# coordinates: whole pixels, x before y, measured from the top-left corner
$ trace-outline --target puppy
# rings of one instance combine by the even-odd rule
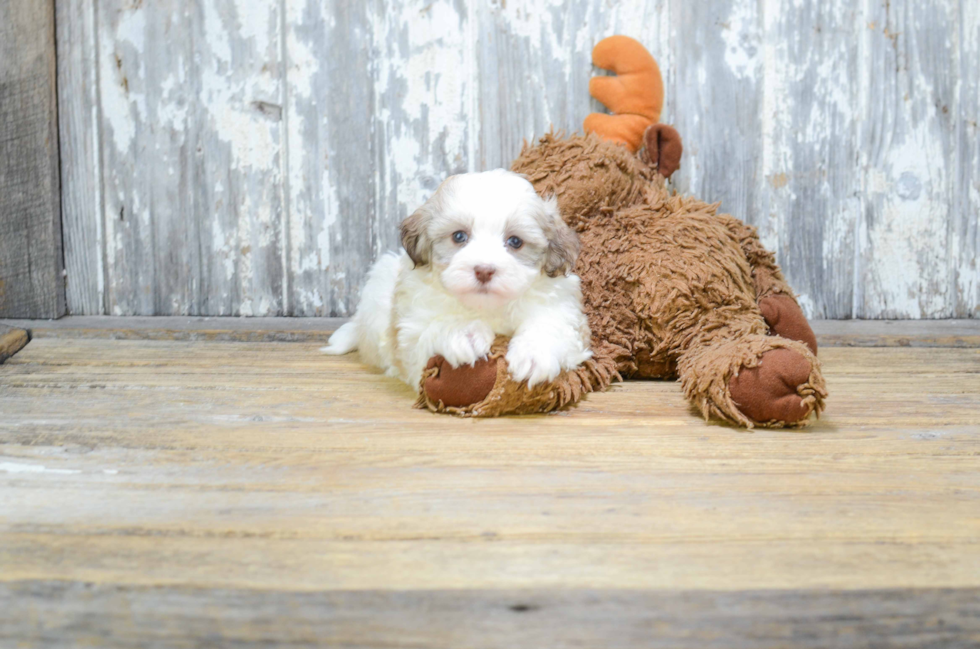
[[[338,355],[358,349],[363,359],[418,389],[428,359],[441,354],[452,367],[471,364],[487,356],[496,334],[511,336],[506,358],[512,378],[530,386],[555,379],[562,370],[574,368],[591,357],[589,326],[583,312],[579,278],[570,273],[579,252],[578,236],[562,220],[555,199],[542,200],[524,177],[505,170],[455,175],[444,181],[428,201],[401,224],[403,254],[387,253],[371,269],[355,317],[332,335],[322,352]]]

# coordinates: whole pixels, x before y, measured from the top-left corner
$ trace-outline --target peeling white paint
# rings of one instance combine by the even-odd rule
[[[214,64],[219,70],[222,63],[227,65],[232,59],[230,38],[228,34],[229,30],[218,10],[219,6],[218,2],[209,1],[203,3],[204,15],[204,31],[206,38],[207,49],[215,60]]]
[[[945,289],[947,282],[944,264],[930,264],[929,260],[942,259],[947,249],[945,181],[941,174],[943,155],[938,140],[926,121],[912,128],[900,144],[893,144],[883,168],[873,175],[876,189],[867,192],[878,214],[868,233],[875,260],[872,290],[868,296],[873,310],[888,315],[909,314],[915,317],[942,314],[946,303]]]
[[[278,155],[279,143],[273,130],[265,124],[251,103],[251,97],[270,97],[276,100],[276,85],[273,79],[257,79],[238,84],[230,83],[226,76],[206,69],[202,77],[202,94],[210,116],[209,125],[219,140],[230,145],[235,167],[245,170],[266,168]]]
[[[428,4],[421,12],[414,6],[403,6],[397,16],[386,12],[373,16],[372,30],[377,50],[388,54],[379,63],[375,91],[375,97],[383,98],[378,107],[378,122],[385,131],[389,155],[382,161],[384,175],[395,183],[389,190],[406,214],[418,207],[432,191],[419,181],[426,176],[440,182],[446,172],[436,154],[462,152],[467,150],[468,100],[467,93],[472,91],[472,85],[465,82],[475,76],[475,71],[465,67],[468,61],[464,53],[471,45],[466,40],[460,16],[450,2],[442,0]],[[422,150],[421,129],[428,129],[428,142],[442,141],[441,151]],[[400,57],[395,47],[403,29],[407,34],[407,57]]]
[[[39,473],[67,475],[72,474],[80,474],[81,470],[59,469],[48,468],[42,465],[31,464],[12,462],[2,462],[0,465],[0,472],[15,474],[24,473],[38,474]]]
[[[720,33],[725,45],[724,55],[727,66],[736,77],[741,78],[753,79],[757,77],[760,64],[760,49],[759,20],[756,3],[740,2],[732,3],[732,9],[727,21],[720,25],[721,29]]]
[[[255,2],[254,0],[233,0],[238,20],[235,26],[236,36],[249,41],[254,50],[261,55],[269,54],[269,48],[274,45],[274,41],[269,35],[278,32],[269,29],[270,25],[274,25],[278,19],[278,12],[276,6],[272,3]]]
[[[103,117],[108,124],[116,149],[121,153],[127,153],[132,146],[136,131],[136,120],[146,120],[146,96],[131,84],[129,76],[133,76],[133,82],[145,75],[145,68],[141,58],[132,59],[129,54],[145,50],[146,27],[145,14],[141,11],[120,11],[114,33],[99,35],[100,59],[103,68],[100,77],[100,98]]]
[[[349,313],[372,257],[397,243],[397,222],[428,197],[448,173],[508,164],[523,137],[534,138],[553,125],[575,131],[594,106],[587,95],[591,46],[613,32],[636,36],[656,54],[667,84],[665,119],[678,125],[687,149],[677,184],[758,225],[763,241],[775,250],[812,316],[898,317],[980,315],[977,221],[980,208],[979,86],[980,2],[906,3],[901,11],[872,2],[789,0],[707,0],[701,3],[528,0],[370,4],[307,0],[261,3],[250,0],[203,0],[200,13],[155,2],[121,8],[102,0],[97,11],[98,96],[102,149],[93,157],[104,166],[103,203],[105,290],[110,313],[189,312],[269,314],[286,304],[293,315],[324,315]],[[171,256],[175,230],[186,236],[186,247]],[[164,22],[173,21],[167,44],[158,43]],[[354,145],[344,131],[353,125],[363,140]],[[179,258],[179,282],[168,262]],[[164,62],[152,55],[172,46]]]

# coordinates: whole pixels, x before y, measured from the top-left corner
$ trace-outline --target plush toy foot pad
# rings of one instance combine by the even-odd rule
[[[497,378],[497,359],[480,359],[473,365],[463,365],[455,369],[441,356],[435,356],[429,360],[425,371],[424,390],[430,399],[436,402],[441,402],[447,407],[464,408],[483,401],[492,390]]]
[[[801,394],[799,388],[808,383],[812,368],[808,359],[791,349],[777,348],[764,353],[758,365],[750,368],[743,367],[730,381],[729,388],[732,399],[744,415],[757,422],[782,422],[790,424],[802,421],[809,416],[814,407],[813,399]]]
[[[771,332],[784,338],[801,342],[807,345],[813,354],[817,355],[817,341],[814,333],[797,302],[790,295],[777,294],[764,297],[757,303]]]

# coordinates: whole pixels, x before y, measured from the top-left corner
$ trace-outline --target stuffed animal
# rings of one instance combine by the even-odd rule
[[[511,169],[527,176],[541,196],[556,195],[565,221],[579,233],[582,250],[574,272],[581,276],[584,306],[592,332],[593,360],[531,390],[509,379],[505,358],[507,339],[498,339],[489,357],[473,366],[452,367],[438,356],[431,360],[422,381],[418,406],[434,411],[479,417],[544,412],[567,406],[618,379],[680,379],[687,398],[707,417],[743,426],[802,426],[823,409],[827,394],[818,359],[816,339],[773,257],[761,244],[754,228],[718,210],[718,206],[669,190],[665,182],[678,167],[682,149],[680,137],[673,128],[658,123],[663,100],[663,83],[655,60],[637,41],[621,35],[602,40],[593,50],[593,63],[618,75],[592,78],[589,91],[614,113],[590,115],[585,122],[586,135],[545,135],[533,147],[526,144]]]

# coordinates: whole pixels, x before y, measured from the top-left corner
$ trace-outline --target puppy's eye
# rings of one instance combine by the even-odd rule
[[[452,234],[452,238],[455,243],[460,244],[464,243],[468,240],[468,236],[466,232],[462,231],[457,231]]]
[[[524,242],[522,239],[516,236],[512,236],[507,239],[506,245],[515,250],[522,248]]]

